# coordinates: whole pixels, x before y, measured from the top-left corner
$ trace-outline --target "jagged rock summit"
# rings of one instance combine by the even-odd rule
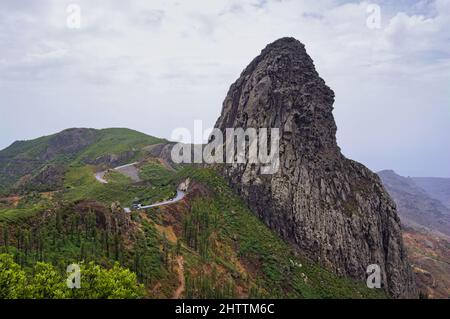
[[[231,87],[224,102],[221,115],[215,126],[223,131],[227,128],[280,128],[280,168],[274,175],[259,175],[260,166],[253,164],[223,165],[221,171],[232,187],[245,199],[252,210],[270,227],[302,253],[339,274],[365,280],[367,267],[372,264],[379,264],[381,271],[382,285],[393,297],[404,298],[417,296],[414,280],[403,245],[399,219],[397,215],[395,205],[383,187],[378,176],[361,164],[345,158],[341,153],[336,141],[336,125],[332,114],[334,93],[319,76],[303,44],[293,38],[282,38],[269,45],[255,58]]]

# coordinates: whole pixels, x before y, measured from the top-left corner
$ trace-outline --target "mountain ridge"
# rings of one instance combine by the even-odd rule
[[[396,173],[392,170],[384,170],[377,173],[381,178],[385,186],[395,201],[396,202],[400,217],[403,223],[417,228],[419,226],[438,231],[447,236],[450,236],[450,209],[446,207],[443,203],[433,197],[416,183],[417,178],[409,177],[404,177]]]
[[[57,133],[25,141],[16,141],[6,148],[0,151],[0,193],[28,191],[32,190],[49,191],[61,186],[62,181],[61,176],[71,163],[84,163],[96,165],[113,165],[124,163],[139,154],[138,148],[149,145],[165,142],[165,140],[153,137],[134,130],[123,128],[94,129],[86,128],[69,128]],[[53,179],[55,183],[47,188],[42,181],[42,177]]]

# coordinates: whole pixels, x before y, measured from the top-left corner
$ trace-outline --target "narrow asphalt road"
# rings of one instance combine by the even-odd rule
[[[141,210],[155,207],[167,205],[175,203],[181,200],[185,197],[185,192],[178,189],[177,188],[177,193],[175,197],[169,200],[161,202],[158,202],[150,205],[142,206],[138,203],[137,209]],[[108,171],[102,171],[94,174],[96,180],[103,184],[107,184],[109,182],[103,178],[107,172]],[[120,171],[122,173],[124,168],[125,169],[133,166],[138,163],[137,162],[133,162],[135,163],[132,163],[120,166],[114,168],[114,170]],[[131,212],[131,208],[124,208],[125,212]]]
[[[177,190],[177,193],[175,197],[169,200],[152,204],[150,205],[143,206],[139,206],[138,209],[146,209],[154,207],[172,204],[177,202],[181,200],[185,197],[185,192],[180,190]]]
[[[118,171],[125,175],[129,177],[134,181],[139,181],[138,178],[135,172],[131,172],[131,174],[128,173],[130,172],[126,169],[132,167],[137,164],[138,164],[138,162],[134,162],[129,164],[119,166],[112,169]],[[108,171],[102,171],[94,174],[96,180],[103,184],[107,184],[109,182],[103,178]]]
[[[107,184],[108,183],[104,178],[104,177],[106,173],[106,171],[101,171],[103,172],[99,172],[95,173],[95,176],[96,180],[103,184]]]

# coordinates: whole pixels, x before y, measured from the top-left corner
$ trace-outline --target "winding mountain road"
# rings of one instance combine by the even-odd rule
[[[137,209],[145,209],[152,208],[154,207],[167,205],[175,203],[181,200],[185,197],[185,192],[180,190],[177,190],[177,193],[175,197],[169,200],[152,204],[150,205],[142,206],[138,206]]]
[[[105,180],[104,177],[106,173],[106,171],[101,171],[103,172],[98,172],[94,174],[95,177],[97,181],[98,181],[103,184],[107,184],[109,182]]]
[[[118,171],[124,175],[129,177],[135,182],[139,182],[140,180],[138,173],[138,171],[135,166],[139,162],[135,162],[128,164],[119,166],[112,169]],[[98,172],[94,174],[96,180],[103,184],[107,184],[108,182],[104,177],[109,170],[104,171]]]
[[[166,201],[154,203],[154,204],[142,206],[141,203],[137,205],[136,209],[140,210],[162,206],[172,204],[177,202],[181,200],[185,197],[186,192],[178,189],[175,197]],[[129,177],[135,182],[140,181],[138,176],[138,172],[134,165],[138,164],[138,162],[128,164],[124,165],[113,168],[113,170],[119,171],[121,173]],[[96,180],[103,184],[108,184],[108,180],[105,180],[105,174],[109,171],[102,171],[94,174]],[[124,208],[124,212],[131,212],[131,208]]]

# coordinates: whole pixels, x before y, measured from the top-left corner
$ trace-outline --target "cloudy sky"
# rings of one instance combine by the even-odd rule
[[[128,127],[153,135],[169,138],[173,129],[179,127],[193,128],[194,119],[203,119],[205,128],[214,124],[229,86],[265,45],[283,36],[292,36],[302,41],[315,62],[318,71],[337,95],[334,113],[338,127],[338,141],[345,155],[363,163],[373,170],[392,168],[402,175],[419,176],[450,176],[450,0],[401,0],[362,2],[335,0],[229,0],[167,0],[133,1],[111,0],[98,1],[32,0],[1,0],[0,8],[0,149],[17,140],[28,139],[56,132],[69,127]],[[73,28],[76,14],[71,3],[81,9],[80,28]]]

